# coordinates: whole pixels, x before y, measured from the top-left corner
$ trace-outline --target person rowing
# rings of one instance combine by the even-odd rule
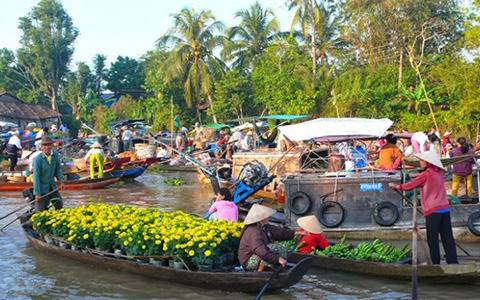
[[[275,214],[276,210],[259,204],[254,204],[248,213],[244,221],[244,228],[241,235],[238,256],[239,261],[245,271],[263,271],[265,267],[274,267],[280,265],[285,267],[287,263],[286,257],[288,252],[288,246],[285,244],[278,244],[273,242],[290,240],[296,235],[308,235],[308,232],[296,232],[292,230],[278,227],[269,224],[269,217]]]

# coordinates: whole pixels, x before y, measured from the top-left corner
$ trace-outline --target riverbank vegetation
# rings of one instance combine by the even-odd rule
[[[71,62],[73,43],[79,32],[58,0],[42,0],[20,23],[22,47],[16,52],[6,49],[0,50],[0,88],[32,102],[71,107],[73,117],[67,118],[73,124],[80,121],[95,125],[96,129],[106,131],[105,123],[118,119],[143,118],[157,130],[171,128],[171,110],[180,111],[182,123],[189,126],[198,120],[204,123],[225,121],[234,118],[265,114],[308,114],[318,117],[342,117],[391,118],[398,128],[411,131],[428,130],[435,126],[434,118],[440,130],[455,128],[457,132],[472,136],[478,131],[480,94],[480,62],[478,52],[480,41],[479,13],[480,1],[430,0],[389,0],[371,1],[349,0],[340,1],[294,0],[285,1],[285,6],[295,12],[290,31],[282,33],[274,10],[258,3],[237,12],[233,17],[237,24],[229,28],[210,11],[198,11],[193,8],[186,8],[172,15],[172,28],[159,30],[157,46],[138,59],[120,56],[107,68],[106,57],[100,54],[93,58],[91,67],[85,62],[77,63],[75,72]],[[109,108],[99,95],[107,89],[119,96]],[[48,25],[54,25],[60,34],[55,36],[58,43],[44,44],[54,34]]]

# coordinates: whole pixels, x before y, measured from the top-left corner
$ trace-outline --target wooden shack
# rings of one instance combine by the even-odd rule
[[[22,128],[28,127],[27,124],[31,122],[35,122],[38,128],[49,127],[53,124],[57,124],[61,115],[56,111],[46,106],[27,103],[10,94],[5,92],[6,93],[0,93],[0,121],[9,122],[18,124]]]

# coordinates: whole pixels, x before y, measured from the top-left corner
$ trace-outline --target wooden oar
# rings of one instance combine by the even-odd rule
[[[283,268],[284,267],[280,266],[276,268],[268,282],[264,285],[262,289],[255,298],[255,300],[257,300],[261,299],[261,298],[268,288],[269,286],[278,275]],[[293,247],[287,255],[285,259],[285,260],[289,261],[288,260],[291,255],[295,250],[300,242],[302,240],[303,236],[299,236],[296,242]]]
[[[27,204],[9,213],[8,214],[1,217],[0,216],[0,220],[1,220],[11,215],[20,210],[21,210],[30,205],[30,203]],[[51,194],[56,191],[58,191],[58,189],[54,189],[54,190],[44,195],[39,199],[41,199]],[[32,202],[36,202],[38,200],[36,199]]]
[[[397,189],[392,189],[395,191],[406,201],[413,206],[416,210],[417,211],[423,216],[423,212],[415,205],[414,205],[415,203],[413,202]],[[455,245],[463,252],[468,256],[471,256],[465,249],[456,242],[455,241]]]

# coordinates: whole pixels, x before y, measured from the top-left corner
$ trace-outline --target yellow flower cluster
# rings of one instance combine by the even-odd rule
[[[105,204],[89,204],[77,208],[45,211],[33,215],[31,219],[35,230],[41,233],[60,236],[70,243],[79,246],[97,247],[105,250],[120,249],[129,255],[172,255],[187,258],[194,258],[200,262],[210,257],[237,250],[243,223],[220,221],[211,222],[179,211],[171,212],[163,212],[155,208],[142,209],[134,207],[109,205]]]

